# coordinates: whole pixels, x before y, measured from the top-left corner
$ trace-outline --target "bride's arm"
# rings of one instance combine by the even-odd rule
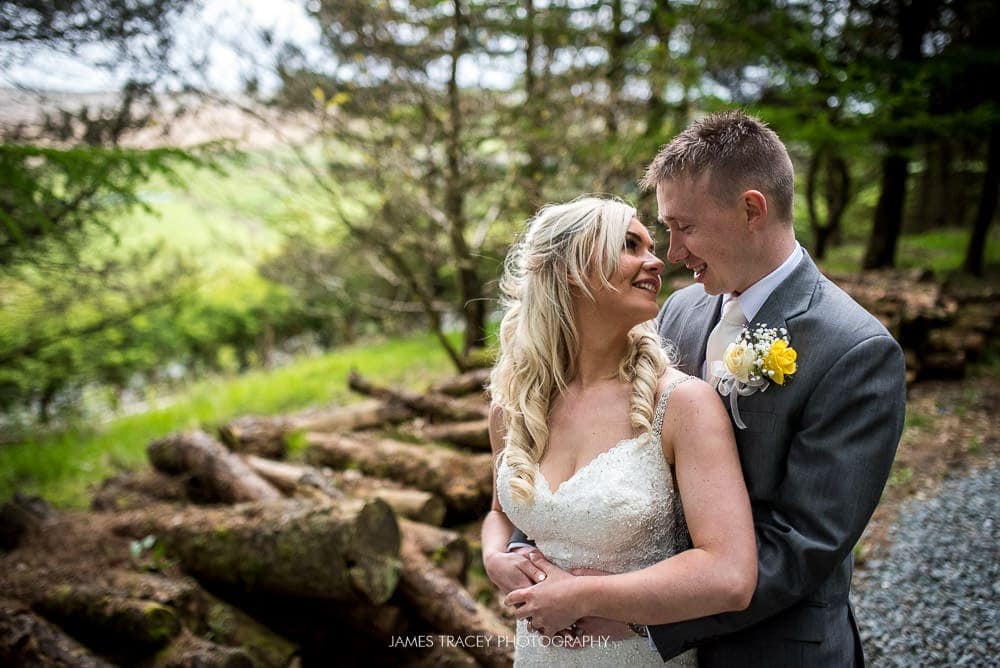
[[[496,476],[494,469],[492,507],[483,522],[481,536],[484,567],[489,578],[504,594],[519,588],[530,586],[541,580],[544,573],[526,557],[527,548],[521,548],[515,551],[508,551],[508,541],[514,529],[513,523],[508,519],[498,501],[496,486]],[[502,422],[499,407],[494,405],[490,412],[489,433],[494,463],[503,447]]]
[[[747,608],[752,597],[757,579],[756,547],[750,507],[730,421],[717,393],[706,383],[699,381],[680,384],[670,398],[663,433],[664,456],[673,464],[693,547],[643,570],[607,576],[573,577],[540,560],[535,564],[550,572],[546,582],[509,594],[506,603],[520,606],[516,613],[519,618],[532,617],[534,626],[550,632],[587,615],[645,624],[661,624]]]

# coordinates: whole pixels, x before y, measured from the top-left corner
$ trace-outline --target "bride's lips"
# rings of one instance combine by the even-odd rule
[[[662,282],[659,276],[654,276],[641,279],[633,282],[632,286],[638,289],[648,292],[654,296],[658,295]]]

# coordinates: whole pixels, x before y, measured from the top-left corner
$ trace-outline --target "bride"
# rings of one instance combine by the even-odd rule
[[[706,383],[671,368],[651,321],[656,316],[663,264],[653,253],[653,241],[631,206],[615,199],[588,197],[541,209],[508,255],[501,284],[505,311],[500,328],[500,354],[490,380],[493,398],[490,427],[496,470],[493,504],[481,530],[485,571],[517,609],[516,665],[664,665],[643,632],[649,626],[746,608],[753,593],[757,574],[756,549],[750,509],[729,418],[718,396]],[[515,524],[534,541],[539,551],[506,549]],[[696,665],[693,649],[669,665]],[[554,609],[575,611],[572,617],[556,615]]]

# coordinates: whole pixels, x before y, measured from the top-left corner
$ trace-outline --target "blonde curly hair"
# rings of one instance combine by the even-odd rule
[[[548,416],[552,399],[575,377],[579,340],[572,299],[573,286],[592,299],[587,278],[595,275],[606,288],[614,289],[609,281],[618,269],[629,225],[637,210],[619,199],[587,196],[565,203],[544,206],[528,223],[526,230],[508,254],[500,283],[501,301],[504,313],[499,329],[499,354],[490,379],[493,401],[501,409],[506,461],[513,469],[510,489],[514,498],[529,503],[534,499],[535,475],[548,443]],[[628,347],[618,369],[618,378],[631,384],[630,422],[638,430],[650,430],[658,381],[668,366],[668,357],[651,320],[630,329]]]

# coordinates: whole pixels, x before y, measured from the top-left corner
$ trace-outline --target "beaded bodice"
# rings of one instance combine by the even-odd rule
[[[586,567],[616,573],[644,568],[687,548],[689,538],[673,474],[664,458],[661,446],[661,434],[666,406],[673,388],[692,378],[683,377],[664,388],[657,403],[651,431],[638,436],[622,440],[578,470],[554,491],[539,469],[535,478],[535,498],[531,504],[514,501],[508,484],[514,471],[501,456],[497,473],[497,490],[500,503],[510,520],[530,537],[546,557],[562,568]]]

